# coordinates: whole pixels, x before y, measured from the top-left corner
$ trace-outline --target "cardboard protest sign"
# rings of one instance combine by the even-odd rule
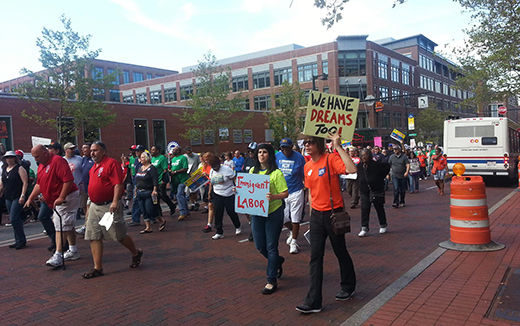
[[[203,173],[202,167],[200,167],[200,168],[193,172],[190,176],[184,183],[190,190],[191,192],[195,192],[196,191],[201,187],[207,184],[209,181],[208,177]]]
[[[34,147],[38,145],[48,145],[51,143],[51,139],[47,138],[32,136],[31,135],[32,145]]]
[[[265,175],[244,173],[237,173],[236,183],[235,212],[240,213],[268,217],[269,203],[266,197],[269,191],[270,179],[269,175]]]
[[[396,140],[401,143],[402,143],[405,137],[405,134],[401,132],[396,129],[394,129],[391,134],[390,137]]]
[[[342,140],[352,141],[353,135],[355,128],[359,104],[359,99],[348,97],[318,92],[312,90],[309,95],[305,124],[303,134],[313,136],[324,138],[328,138],[329,134],[338,132]]]
[[[374,137],[374,146],[382,147],[382,137],[378,136],[380,137]]]

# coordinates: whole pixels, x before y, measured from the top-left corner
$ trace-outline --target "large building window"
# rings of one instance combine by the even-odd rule
[[[441,93],[441,82],[437,80],[435,80],[434,83],[435,88],[435,92],[440,93]]]
[[[366,51],[343,51],[338,53],[338,73],[340,77],[355,76],[362,76],[366,75]]]
[[[148,133],[147,124],[147,120],[135,119],[134,122],[134,132],[135,144],[142,145],[146,148],[149,148]]]
[[[123,102],[126,103],[134,103],[134,96],[132,95],[126,95],[128,96],[123,96]]]
[[[388,79],[388,59],[387,57],[380,54],[378,56],[377,67],[378,65],[378,77],[382,79]]]
[[[115,85],[119,85],[120,84],[119,75],[115,73],[115,70],[113,69],[107,69],[107,74],[111,77],[113,77],[113,79],[111,83]]]
[[[292,79],[292,68],[285,68],[283,69],[279,69],[274,71],[274,85],[277,86],[281,85],[284,81],[286,81],[290,84],[292,84],[293,80]]]
[[[204,130],[204,143],[207,145],[211,145],[215,143],[215,134],[213,130]]]
[[[322,70],[324,74],[328,74],[328,61],[322,61]]]
[[[233,92],[236,92],[249,89],[248,82],[248,76],[246,75],[242,76],[233,77],[232,82],[232,88]]]
[[[421,54],[419,56],[419,65],[420,67],[429,71],[434,72],[434,65],[433,60]]]
[[[181,100],[188,100],[193,94],[193,85],[191,84],[189,85],[185,85],[180,87],[181,96]]]
[[[155,90],[157,91],[151,91],[150,94],[150,103],[153,104],[161,104],[162,102],[162,95],[160,90]]]
[[[346,84],[348,85],[341,85],[340,88],[340,95],[345,96],[357,98],[361,99],[361,100],[366,98],[367,94],[366,89],[366,84],[360,84],[352,85]]]
[[[267,72],[262,72],[253,74],[253,88],[255,89],[267,87],[270,87],[270,75],[269,71],[265,71]]]
[[[392,62],[391,67],[391,81],[395,82],[399,82],[399,64],[397,63]]]
[[[394,104],[400,104],[401,102],[400,94],[400,90],[398,89],[392,89],[391,92],[392,97],[391,98],[391,103]]]
[[[100,101],[104,101],[105,99],[105,89],[93,88],[93,96],[94,100]]]
[[[115,89],[111,89],[110,91],[109,89],[109,95],[110,101],[115,102],[120,102],[120,91]],[[133,99],[132,100],[133,102]]]
[[[381,102],[388,103],[389,92],[388,91],[388,87],[380,86],[379,89],[379,97]]]
[[[410,85],[410,66],[406,64],[403,63],[401,67],[402,83],[406,85]]]
[[[409,106],[411,103],[411,99],[409,95],[409,92],[407,91],[402,91],[403,99],[405,106]]]
[[[165,120],[153,120],[153,129],[154,145],[159,146],[163,150],[165,150],[166,144],[166,137]]]
[[[136,96],[137,103],[142,104],[146,104],[147,102],[147,100],[146,93],[137,93]]]
[[[148,80],[152,79],[152,74],[151,73],[147,73],[146,76],[147,76],[146,79]]]
[[[243,109],[247,111],[250,110],[250,102],[249,98],[246,98],[242,103]]]
[[[388,112],[383,112],[383,125],[382,123],[383,128],[390,128],[390,113]]]
[[[312,81],[312,76],[317,76],[318,74],[317,63],[312,64],[299,65],[298,68],[298,81],[301,82],[305,82]]]
[[[134,72],[133,75],[133,82],[138,82],[143,81],[143,73],[138,72]]]
[[[257,111],[265,111],[271,108],[271,99],[269,95],[265,95],[263,96],[258,96],[254,97],[254,110]]]
[[[172,102],[177,101],[177,95],[176,88],[167,88],[169,89],[164,89],[164,92],[165,102]]]
[[[128,71],[123,71],[123,84],[131,83],[130,82],[130,75]]]
[[[103,74],[104,72],[102,67],[94,67],[94,69],[92,71],[92,79],[97,80],[103,79],[104,75]]]

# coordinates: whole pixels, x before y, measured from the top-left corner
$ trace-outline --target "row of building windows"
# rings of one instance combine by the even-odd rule
[[[469,98],[471,95],[471,93],[457,89],[452,86],[424,75],[420,75],[420,83],[419,87],[436,93],[443,94],[447,96],[455,97],[463,100]]]
[[[424,69],[431,72],[441,75],[452,80],[455,80],[461,75],[455,71],[444,64],[440,62],[434,60],[422,54],[419,54],[419,66]]]
[[[252,129],[235,129],[231,130],[231,136],[230,131],[228,128],[223,128],[219,130],[218,136],[221,141],[229,141],[232,136],[233,144],[239,144],[243,143],[247,144],[253,142],[253,134]],[[193,146],[200,145],[204,142],[205,145],[213,145],[215,142],[215,137],[217,136],[214,130],[206,129],[207,130],[202,130],[194,135],[190,140],[190,144]]]
[[[362,50],[363,51],[342,51],[338,52],[338,74],[340,77],[357,76],[366,76],[366,51]]]
[[[401,62],[395,59],[390,58],[390,80],[397,83],[401,83],[406,85],[410,85],[411,80],[413,80],[413,67],[407,64]],[[381,54],[378,54],[378,58],[376,62],[377,68],[377,76],[381,79],[388,79],[388,64],[389,58]]]

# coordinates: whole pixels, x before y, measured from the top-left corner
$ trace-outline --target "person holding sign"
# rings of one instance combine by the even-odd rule
[[[288,188],[283,172],[278,169],[274,150],[273,146],[269,144],[259,144],[256,153],[254,166],[251,168],[250,173],[269,175],[269,191],[266,197],[269,203],[268,213],[267,217],[252,215],[251,222],[254,242],[257,249],[267,260],[267,283],[262,290],[262,294],[268,295],[274,293],[277,289],[278,284],[277,279],[281,277],[283,270],[282,265],[285,259],[279,255],[278,247],[279,239],[283,225],[284,215],[282,200],[288,197]]]
[[[328,236],[339,263],[341,278],[341,289],[336,295],[336,300],[347,300],[353,297],[356,285],[356,277],[352,260],[347,249],[344,235],[337,235],[333,232],[331,222],[331,200],[334,211],[343,211],[344,207],[338,176],[342,174],[356,173],[357,169],[349,155],[341,145],[341,139],[337,133],[330,137],[336,152],[332,154],[326,154],[324,140],[318,137],[306,136],[304,143],[306,152],[311,156],[311,160],[304,166],[305,187],[309,189],[309,201],[311,205],[310,230],[311,256],[309,265],[310,271],[310,287],[303,304],[297,306],[295,310],[305,313],[321,312],[322,306],[323,260],[325,249],[325,243]]]
[[[212,155],[207,158],[211,168],[209,176],[210,180],[210,193],[209,198],[213,204],[215,219],[216,234],[211,239],[217,240],[223,238],[223,220],[224,208],[232,221],[236,229],[235,234],[237,235],[241,233],[241,224],[238,215],[235,211],[234,204],[235,204],[234,183],[235,172],[229,167],[225,165],[221,165],[218,157]]]

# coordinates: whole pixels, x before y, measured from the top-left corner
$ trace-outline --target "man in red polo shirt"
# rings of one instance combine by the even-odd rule
[[[76,217],[76,213],[79,206],[79,192],[77,187],[74,183],[73,175],[67,162],[63,157],[50,153],[43,145],[37,145],[30,152],[39,164],[37,174],[37,182],[24,207],[29,207],[33,200],[41,193],[44,199],[39,218],[45,226],[45,219],[47,220],[52,216],[55,232],[56,250],[52,257],[45,263],[49,266],[56,267],[63,265],[63,259],[68,260],[74,260],[79,259],[79,255],[76,245],[76,238],[74,228]],[[69,244],[69,249],[63,254],[60,228],[62,229]],[[56,214],[52,214],[53,208],[57,211],[61,217],[61,226],[60,223],[60,217]],[[46,231],[50,227],[45,227]]]
[[[103,247],[103,239],[107,238],[118,241],[132,253],[132,262],[130,268],[137,268],[140,264],[143,251],[137,249],[131,237],[127,235],[126,225],[123,216],[123,206],[121,200],[123,189],[123,181],[122,170],[119,163],[115,159],[111,158],[106,155],[106,145],[98,140],[91,145],[91,156],[95,163],[89,173],[89,179],[88,194],[91,202],[88,213],[88,219],[86,223],[85,240],[90,240],[91,253],[93,257],[94,267],[91,271],[83,274],[83,277],[87,279],[97,277],[103,275],[102,261]],[[100,221],[107,212],[113,213],[113,222],[108,228],[99,224]]]

